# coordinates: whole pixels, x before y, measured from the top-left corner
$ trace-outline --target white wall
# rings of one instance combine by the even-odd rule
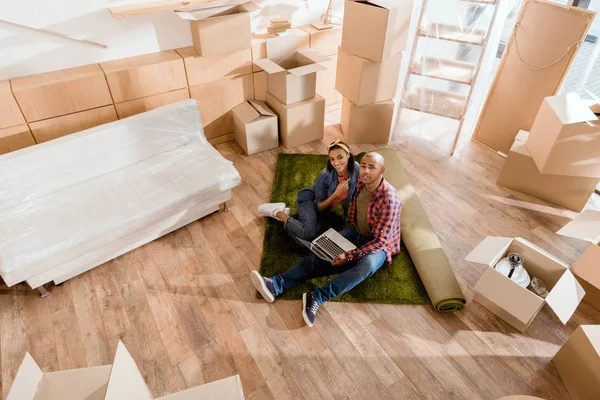
[[[0,80],[56,70],[192,45],[188,22],[180,19],[172,12],[164,12],[148,15],[114,19],[107,10],[109,0],[0,0],[0,19],[37,27],[42,27],[102,43],[108,45],[107,49],[79,43],[11,25],[0,21]],[[270,18],[283,17],[291,18],[292,26],[299,26],[318,21],[327,6],[328,0],[256,0],[262,9],[253,14],[253,31],[264,32]],[[343,13],[343,0],[336,0],[334,7],[334,15],[342,17]],[[126,2],[114,1],[110,4],[126,4]]]

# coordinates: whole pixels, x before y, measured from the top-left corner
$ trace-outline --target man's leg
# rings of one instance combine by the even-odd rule
[[[350,262],[341,267],[346,267],[345,271],[330,281],[326,286],[316,289],[313,293],[315,298],[320,305],[334,297],[338,296],[349,291],[361,282],[371,276],[382,266],[386,259],[386,255],[384,251],[380,251],[373,254],[368,255],[355,262]]]
[[[277,296],[300,283],[310,279],[323,276],[327,276],[339,273],[343,271],[343,267],[334,267],[328,262],[322,260],[313,254],[312,254],[306,256],[291,268],[284,273],[271,277],[275,291],[275,296]]]

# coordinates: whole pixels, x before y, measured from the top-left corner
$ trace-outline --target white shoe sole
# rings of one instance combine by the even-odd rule
[[[307,326],[312,327],[313,325],[308,318],[307,313],[306,315],[306,310],[307,294],[305,293],[303,293],[302,300],[303,300],[303,304],[302,315],[305,322]]]
[[[251,274],[251,281],[253,285],[259,292],[262,296],[264,300],[270,303],[274,302],[275,298],[270,292],[261,276],[258,272],[254,270]]]

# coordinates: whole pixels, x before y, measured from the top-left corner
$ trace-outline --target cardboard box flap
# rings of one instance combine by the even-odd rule
[[[574,219],[558,231],[557,234],[590,242],[596,244],[600,243],[600,211],[589,210],[585,210]]]
[[[43,373],[37,364],[33,359],[29,353],[26,353],[24,358],[18,370],[11,388],[6,399],[7,400],[33,400],[43,376]]]
[[[327,69],[326,67],[318,63],[314,63],[314,64],[307,65],[295,68],[288,70],[289,73],[294,75],[297,76],[302,76],[306,75]]]
[[[240,10],[250,13],[260,10],[261,8],[260,6],[252,1],[248,1],[239,5]]]
[[[543,306],[544,300],[527,290],[523,290],[523,288],[494,269],[488,267],[474,287],[475,290],[490,301],[507,312],[523,324],[528,325]]]
[[[379,7],[388,9],[392,9],[398,6],[397,2],[393,0],[353,0],[363,3],[370,3],[370,5],[374,5]]]
[[[208,399],[231,400],[244,400],[243,392],[239,375],[235,375],[230,377],[204,384],[200,386],[162,397],[156,400],[187,400]]]
[[[502,237],[488,236],[466,257],[466,261],[487,265],[492,267],[497,263],[513,241],[513,238]]]
[[[249,102],[252,106],[260,115],[265,116],[275,116],[275,115],[268,107],[264,102],[260,101],[256,101],[250,100]]]
[[[266,54],[268,58],[274,58],[285,55],[290,54],[295,52],[297,48],[297,37],[294,33],[289,35],[283,35],[279,37],[275,38],[271,38],[267,39],[265,43],[266,49]]]
[[[573,314],[586,293],[570,270],[566,270],[562,276],[545,299],[546,302],[558,317],[563,324],[566,324]]]
[[[260,113],[247,101],[237,106],[233,109],[233,113],[245,124],[249,123],[249,122],[253,121],[260,116]]]
[[[590,342],[598,354],[600,356],[600,325],[580,325],[580,327],[584,332]]]
[[[261,68],[266,72],[269,74],[273,74],[282,72],[286,72],[286,70],[271,60],[267,58],[264,59],[254,60],[254,64]]]
[[[575,93],[569,93],[565,95],[552,96],[545,99],[551,106],[563,124],[569,124],[597,120],[597,118],[585,101],[581,99],[579,95]]]
[[[516,140],[523,142],[526,142],[529,135],[529,132],[524,130],[520,130],[517,135],[515,139]]]
[[[325,55],[318,51],[314,49],[302,49],[297,52],[316,63],[324,62],[329,61],[330,57]]]
[[[596,288],[600,288],[600,246],[591,243],[584,252],[571,267],[571,272],[580,278],[584,280]]]
[[[44,374],[42,380],[35,397],[36,400],[104,400],[111,369],[110,365],[68,370],[52,372]]]
[[[105,400],[120,400],[125,399],[146,400],[152,400],[152,397],[145,383],[144,379],[136,365],[134,360],[121,341],[119,341],[113,365],[110,376],[107,390]]]

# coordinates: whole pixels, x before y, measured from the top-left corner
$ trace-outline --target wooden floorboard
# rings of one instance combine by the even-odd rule
[[[292,149],[279,148],[248,157],[235,142],[222,143],[215,147],[237,167],[244,183],[234,189],[230,213],[215,213],[65,283],[62,287],[51,287],[51,297],[41,299],[24,285],[0,286],[0,393],[5,397],[26,351],[30,352],[44,371],[110,364],[118,340],[123,340],[137,363],[153,395],[157,397],[239,373],[247,399],[493,399],[510,394],[527,394],[549,399],[570,398],[550,359],[579,324],[600,324],[600,312],[583,303],[566,326],[545,307],[523,335],[472,300],[473,287],[486,267],[464,261],[465,256],[487,235],[521,236],[571,264],[588,244],[554,234],[576,214],[494,184],[504,159],[474,142],[466,142],[451,159],[443,145],[407,135],[395,147],[419,195],[469,302],[464,310],[453,314],[441,314],[426,306],[329,303],[320,309],[313,329],[304,326],[299,301],[279,301],[270,305],[256,298],[247,274],[259,266],[265,227],[264,219],[256,214],[256,207],[269,199],[277,155],[282,152],[326,153],[326,143],[340,136],[338,125],[326,128],[325,139]],[[383,146],[373,145],[351,145],[353,152],[369,151]],[[588,205],[598,210],[600,200],[597,195]]]

